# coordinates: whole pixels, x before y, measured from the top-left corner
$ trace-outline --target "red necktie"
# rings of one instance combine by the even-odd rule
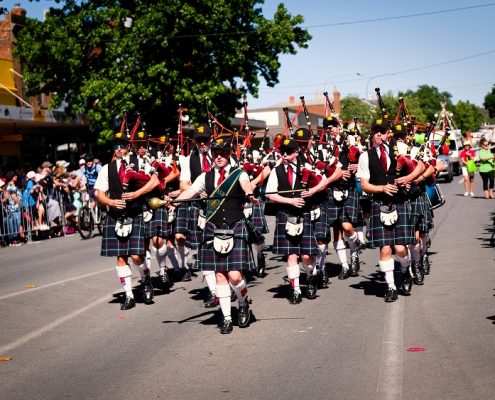
[[[382,145],[380,145],[380,162],[384,170],[387,171],[387,160],[385,147],[382,143]]]
[[[217,182],[217,186],[219,186],[225,179],[226,170],[224,168],[220,168],[219,171],[220,176],[219,177]]]
[[[309,151],[307,151],[306,156],[308,163],[311,164],[313,163],[311,156]]]
[[[119,176],[119,178],[122,184],[124,182],[125,170],[125,161],[123,160],[121,160],[120,167],[118,172]]]
[[[209,172],[211,168],[207,158],[207,154],[206,153],[202,155],[202,171],[206,173],[207,172]]]
[[[293,170],[291,166],[289,165],[287,168],[287,175],[290,187],[291,189],[293,186]]]

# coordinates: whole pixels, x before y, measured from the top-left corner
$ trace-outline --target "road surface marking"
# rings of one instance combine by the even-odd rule
[[[382,341],[382,350],[378,380],[377,385],[377,398],[384,400],[400,400],[402,396],[403,362],[403,321],[404,299],[400,296],[398,301],[386,304],[387,309],[386,311],[384,329]]]
[[[75,280],[87,278],[96,275],[104,273],[111,271],[115,271],[115,267],[109,268],[102,270],[74,277],[44,285],[34,287],[29,290],[24,290],[12,293],[6,295],[0,296],[0,300],[6,299],[12,297],[23,294],[33,293],[33,292],[38,290],[43,289],[73,281]]]

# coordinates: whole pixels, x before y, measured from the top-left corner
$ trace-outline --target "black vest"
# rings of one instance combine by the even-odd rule
[[[122,197],[123,189],[122,184],[120,180],[117,168],[117,163],[114,159],[108,166],[109,197],[112,199],[119,199]],[[133,217],[142,212],[144,203],[144,199],[139,198],[132,201],[128,201],[126,207],[125,211],[127,216]],[[119,218],[123,214],[123,210],[115,209],[117,208],[110,207],[109,210],[110,215],[115,219]],[[138,166],[136,162],[133,169],[136,171],[138,170]],[[130,186],[129,191],[133,191],[135,189]]]
[[[396,177],[396,160],[392,152],[391,146],[388,146],[389,152],[388,152],[390,159],[390,165],[387,172],[384,170],[380,162],[377,152],[376,147],[372,147],[368,152],[370,177],[369,183],[375,185],[379,185],[394,184]],[[390,201],[391,197],[385,194],[379,193],[373,195],[373,198],[377,200]]]
[[[280,196],[284,197],[293,198],[300,197],[301,191],[295,192],[294,191],[302,188],[300,177],[300,171],[298,170],[294,171],[293,178],[295,179],[294,186],[295,187],[291,187],[287,175],[286,167],[283,163],[278,166],[275,169],[277,175],[278,183],[278,192],[283,191],[287,193],[279,193]],[[282,211],[286,212],[287,214],[294,215],[301,215],[305,210],[304,206],[302,209],[285,204],[281,204]]]
[[[191,153],[189,160],[189,165],[191,176],[191,182],[194,182],[197,177],[203,172],[202,167],[201,158],[199,154],[199,152],[195,151]]]
[[[228,198],[222,203],[221,208],[209,221],[213,222],[217,227],[221,227],[222,223],[226,223],[227,225],[232,226],[239,221],[245,218],[243,211],[243,206],[245,202],[245,193],[240,184],[239,179],[237,181],[232,189]],[[205,174],[205,181],[206,193],[210,196],[215,189],[215,170],[213,169]],[[231,168],[229,173],[231,174],[235,169]]]

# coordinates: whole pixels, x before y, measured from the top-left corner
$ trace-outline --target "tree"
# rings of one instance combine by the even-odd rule
[[[461,129],[461,132],[474,131],[478,131],[481,125],[484,120],[483,114],[480,108],[473,104],[468,101],[466,102],[460,101],[455,105],[454,118],[458,128]]]
[[[304,21],[301,15],[292,16],[281,3],[271,20],[265,18],[259,5],[263,0],[206,0],[191,2],[176,0],[147,1],[143,0],[83,1],[67,0],[61,9],[51,9],[44,22],[33,20],[20,32],[16,55],[24,66],[23,74],[30,94],[53,93],[53,107],[66,102],[66,112],[70,117],[82,112],[88,116],[93,130],[99,132],[102,139],[107,141],[113,134],[112,119],[124,110],[139,112],[147,123],[149,133],[160,135],[168,128],[177,126],[177,108],[179,103],[186,108],[193,121],[206,120],[205,97],[211,99],[210,110],[224,121],[240,107],[240,100],[248,93],[257,97],[261,77],[271,87],[278,83],[279,58],[280,54],[296,54],[296,46],[305,48],[312,36],[299,25]]]
[[[495,84],[492,88],[492,91],[485,96],[485,100],[483,105],[488,112],[490,118],[495,118]]]
[[[452,110],[453,106],[451,101],[452,95],[448,92],[440,92],[435,86],[420,85],[416,91],[409,90],[405,92],[399,92],[399,97],[403,97],[407,103],[415,104],[415,107],[418,107],[418,111],[415,112],[419,114],[419,109],[423,113],[424,119],[417,115],[416,116],[418,121],[431,122],[436,121],[435,113],[438,113],[441,108],[440,103],[444,100],[447,104],[447,109]]]
[[[342,120],[347,121],[351,121],[354,117],[358,117],[358,121],[368,124],[371,124],[374,114],[374,107],[368,103],[355,96],[348,96],[342,99],[341,104],[342,108],[341,115]]]

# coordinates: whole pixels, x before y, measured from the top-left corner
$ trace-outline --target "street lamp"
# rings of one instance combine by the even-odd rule
[[[380,74],[372,76],[368,79],[366,86],[366,99],[369,100],[370,98],[369,94],[368,93],[368,88],[370,83],[374,78],[388,76],[394,76],[397,74],[395,73],[387,73],[385,74]]]

